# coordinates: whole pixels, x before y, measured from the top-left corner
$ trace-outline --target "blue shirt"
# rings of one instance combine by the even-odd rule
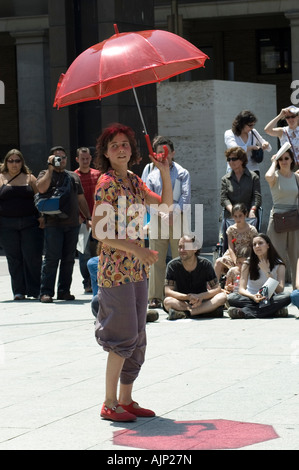
[[[191,204],[191,184],[189,171],[183,168],[182,166],[175,162],[172,162],[170,169],[170,173],[173,191],[173,197],[174,207],[175,205],[179,206],[180,210],[183,211],[183,204]],[[148,175],[146,179],[146,183],[149,189],[159,195],[163,194],[162,193],[162,181],[160,171],[155,167]]]

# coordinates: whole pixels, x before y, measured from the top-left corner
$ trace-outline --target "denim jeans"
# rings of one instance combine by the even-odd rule
[[[297,307],[298,309],[299,307],[299,289],[295,289],[291,294],[291,303]]]
[[[70,289],[72,281],[73,268],[76,254],[76,247],[78,238],[79,226],[49,226],[45,228],[45,254],[42,266],[41,283],[41,290],[40,295],[48,295],[52,297],[54,296],[55,284],[58,267],[60,261],[58,281],[57,290],[57,294],[63,294],[70,293]]]
[[[96,256],[97,246],[97,240],[96,240],[90,235],[89,239],[86,246],[84,253],[78,252],[79,266],[80,270],[83,280],[83,284],[84,288],[90,287],[91,286],[92,287],[91,283],[90,274],[87,265],[88,260]]]
[[[0,217],[0,242],[4,250],[7,259],[9,271],[11,278],[12,291],[14,295],[19,294],[26,295],[29,297],[39,297],[43,242],[43,237],[44,231],[39,228],[38,220],[33,216],[26,216],[24,217]]]
[[[98,268],[99,256],[95,256],[95,257],[90,258],[87,263],[87,267],[90,275],[91,283],[91,284],[93,295],[97,295],[98,291],[97,276]]]

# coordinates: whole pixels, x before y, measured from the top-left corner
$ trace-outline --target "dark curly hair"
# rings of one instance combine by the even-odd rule
[[[96,145],[96,155],[94,160],[94,164],[97,169],[104,173],[106,172],[111,168],[109,159],[104,155],[106,154],[109,142],[118,134],[125,134],[129,141],[131,148],[132,153],[130,158],[129,167],[131,167],[137,163],[139,158],[139,151],[137,147],[137,144],[134,131],[129,127],[125,125],[119,123],[115,123],[108,126],[102,133],[97,140]]]
[[[232,130],[235,135],[240,136],[243,128],[246,127],[244,126],[250,124],[254,124],[258,121],[256,117],[251,111],[247,110],[243,110],[236,116],[232,124]]]

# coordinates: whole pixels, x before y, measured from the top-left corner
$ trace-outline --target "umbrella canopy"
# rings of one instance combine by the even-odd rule
[[[163,30],[151,30],[136,32],[119,33],[115,24],[115,35],[89,48],[79,55],[70,66],[65,74],[61,74],[57,87],[53,106],[58,108],[77,103],[98,99],[130,89],[133,90],[138,109],[144,128],[145,137],[150,154],[153,155],[149,136],[148,136],[136,93],[135,88],[147,84],[159,82],[192,69],[203,67],[208,56],[182,37]]]
[[[89,48],[79,55],[70,66],[66,73],[61,75],[58,83],[54,102],[54,106],[61,107],[85,101],[98,99],[136,87],[151,83],[159,82],[192,69],[203,67],[208,56],[186,40],[181,37],[169,32],[161,30],[150,30],[137,32],[117,33],[108,39]]]

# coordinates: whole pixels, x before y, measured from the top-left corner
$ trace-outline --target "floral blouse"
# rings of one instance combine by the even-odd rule
[[[150,191],[142,180],[136,175],[128,170],[128,174],[134,189],[134,193],[127,187],[124,180],[114,170],[110,170],[99,177],[95,192],[95,210],[97,210],[97,206],[105,204],[110,206],[107,209],[109,216],[106,221],[106,213],[103,214],[106,222],[106,230],[113,230],[113,237],[128,240],[141,246],[144,246],[144,240],[141,235],[143,226],[144,215],[146,211],[145,200],[146,196]],[[143,271],[148,278],[149,268],[140,263],[139,259],[132,254],[112,247],[103,241],[99,257],[98,274],[97,278],[99,287],[113,287],[133,282],[143,281]]]
[[[238,252],[242,248],[251,245],[253,239],[258,233],[256,228],[252,225],[248,224],[247,230],[243,232],[239,232],[235,226],[236,225],[229,226],[226,232],[227,236],[231,236],[234,241],[234,253]],[[223,256],[223,263],[226,267],[230,268],[236,265],[231,258],[229,250],[227,249]]]

